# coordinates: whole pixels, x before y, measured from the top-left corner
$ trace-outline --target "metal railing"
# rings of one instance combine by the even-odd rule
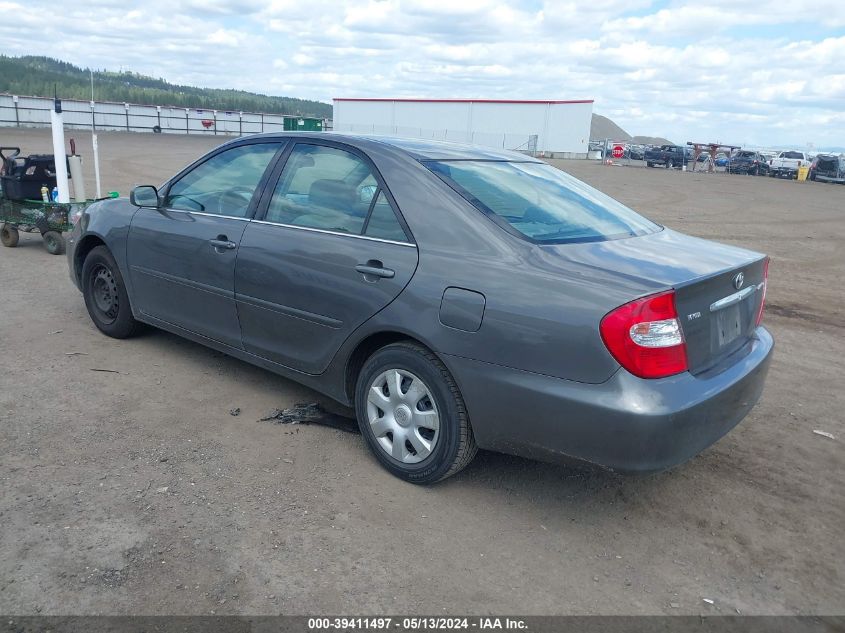
[[[277,114],[190,108],[62,99],[64,126],[69,129],[90,129],[92,125],[98,131],[114,131],[241,136],[256,133],[285,131],[285,119],[302,118]],[[0,94],[0,127],[45,127],[50,125],[50,111],[53,106],[53,100],[48,98],[19,96],[8,94]]]

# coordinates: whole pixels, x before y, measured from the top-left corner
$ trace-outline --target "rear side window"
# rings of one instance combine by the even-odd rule
[[[385,194],[379,190],[378,183],[368,164],[357,155],[338,148],[316,145],[298,144],[293,149],[282,172],[269,204],[265,218],[269,222],[400,241],[408,241]]]
[[[404,230],[399,223],[394,212],[391,207],[384,192],[379,191],[378,195],[374,202],[370,216],[364,231],[364,235],[376,238],[403,242],[408,240]]]
[[[544,163],[483,161],[429,161],[425,165],[478,209],[487,214],[505,228],[535,242],[552,243],[599,241],[654,233],[662,228],[606,195],[565,173]]]

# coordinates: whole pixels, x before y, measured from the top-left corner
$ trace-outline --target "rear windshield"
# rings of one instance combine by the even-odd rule
[[[786,159],[804,159],[803,154],[797,152],[791,151],[781,153],[781,158]]]
[[[755,156],[754,152],[746,151],[741,151],[735,156],[739,157],[748,158],[752,158]]]
[[[509,230],[536,242],[549,243],[600,241],[647,234],[659,231],[662,227],[646,219],[617,201],[569,175],[547,164],[523,162],[463,161],[426,161],[426,166],[476,207]]]

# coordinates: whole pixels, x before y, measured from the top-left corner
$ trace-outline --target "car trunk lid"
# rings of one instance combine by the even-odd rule
[[[739,264],[725,271],[675,286],[675,301],[687,348],[689,371],[694,374],[706,371],[744,346],[753,335],[763,295],[765,257],[753,262]]]
[[[817,175],[821,175],[831,177],[838,177],[838,159],[825,157],[827,158],[819,158],[815,170]]]
[[[543,251],[592,269],[584,273],[608,285],[608,296],[619,297],[622,289],[631,300],[668,289],[674,289],[676,305],[686,344],[690,373],[698,374],[709,370],[743,347],[753,335],[763,293],[765,255],[748,250],[692,237],[665,229],[657,233],[638,237],[587,243],[542,246]]]

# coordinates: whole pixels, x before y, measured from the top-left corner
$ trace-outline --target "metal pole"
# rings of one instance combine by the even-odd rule
[[[101,184],[100,169],[98,147],[98,141],[96,133],[95,120],[95,109],[96,105],[94,99],[94,85],[93,70],[91,70],[91,102],[90,102],[92,114],[91,126],[92,144],[95,176],[96,194],[97,199],[102,197],[101,190]]]
[[[70,203],[66,153],[64,144],[63,121],[61,102],[57,97],[54,101],[54,106],[50,111],[52,134],[54,161],[56,173],[58,196],[58,202],[63,203]]]
[[[187,108],[185,109],[186,127],[186,135],[189,135],[189,109]]]
[[[18,106],[19,97],[16,94],[13,98],[14,107],[15,113],[16,127],[20,127],[19,113]]]

